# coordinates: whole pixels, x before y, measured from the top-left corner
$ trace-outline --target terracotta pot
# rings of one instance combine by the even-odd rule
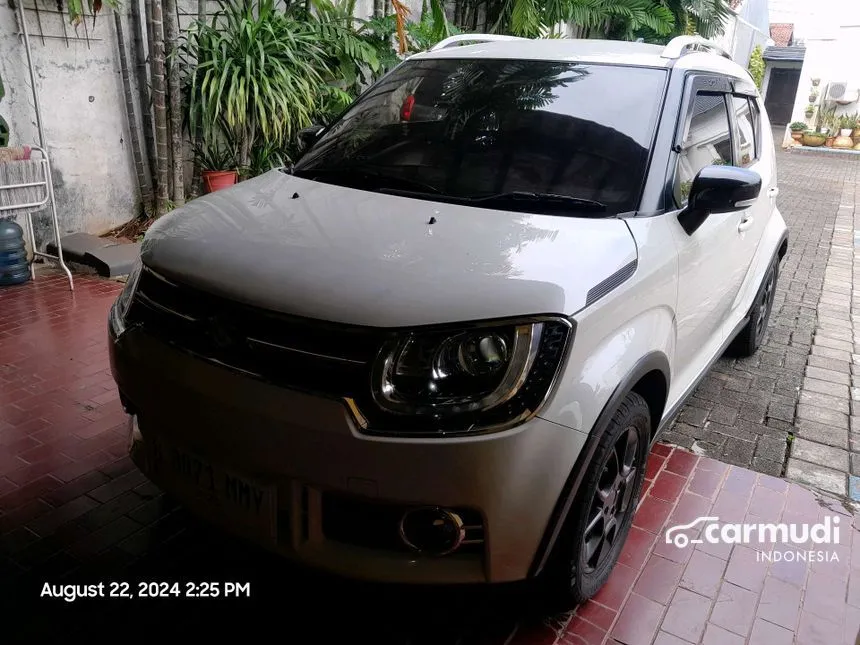
[[[833,143],[833,148],[844,149],[852,149],[854,146],[854,142],[850,137],[846,136],[838,136]]]
[[[836,137],[832,136],[828,136],[825,142],[825,146],[828,147],[833,147],[834,142],[836,138]]]
[[[860,137],[860,126],[856,127],[855,127],[853,131],[853,136],[856,137]]]
[[[803,137],[803,132],[801,131],[792,131],[791,134],[792,139],[796,141],[801,141]]]
[[[209,193],[229,187],[237,183],[238,177],[237,171],[233,170],[216,171],[210,170],[204,170],[201,175],[207,193]]]
[[[802,138],[802,142],[804,146],[814,147],[818,147],[823,145],[826,140],[826,136],[820,133],[804,133]]]

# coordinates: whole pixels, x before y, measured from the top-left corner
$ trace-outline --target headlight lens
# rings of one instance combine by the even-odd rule
[[[117,299],[115,305],[115,315],[123,322],[124,322],[135,293],[140,275],[141,269],[141,264],[139,260],[130,272],[123,289]]]
[[[572,327],[568,320],[552,318],[457,329],[418,330],[397,336],[385,345],[376,362],[372,375],[372,394],[377,411],[367,414],[368,430],[384,434],[433,434],[482,430],[489,426],[508,425],[533,413],[546,397],[559,369]],[[361,405],[363,413],[369,406]],[[402,415],[410,415],[407,422]]]

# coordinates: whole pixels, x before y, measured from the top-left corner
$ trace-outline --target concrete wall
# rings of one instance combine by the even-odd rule
[[[41,103],[47,148],[52,160],[57,207],[62,233],[82,231],[100,233],[130,219],[136,213],[137,195],[129,142],[112,16],[107,10],[95,19],[89,18],[86,30],[65,25],[67,35],[82,37],[86,34],[92,39],[89,43],[52,38],[42,39],[35,34],[62,35],[65,17],[56,12],[56,4],[37,0],[40,4],[39,25],[35,12],[25,10]],[[35,115],[24,46],[19,38],[18,14],[4,1],[0,6],[0,68],[6,91],[0,110],[10,125],[10,146],[38,143]],[[34,217],[40,246],[47,242],[49,215],[47,210]],[[33,7],[33,0],[23,0],[26,7]]]

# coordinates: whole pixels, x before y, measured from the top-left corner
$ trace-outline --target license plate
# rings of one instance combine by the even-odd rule
[[[160,440],[152,442],[150,466],[155,477],[169,480],[169,484],[194,510],[247,536],[265,541],[271,541],[275,539],[276,491],[275,487],[263,485],[251,478],[228,469],[201,456]]]

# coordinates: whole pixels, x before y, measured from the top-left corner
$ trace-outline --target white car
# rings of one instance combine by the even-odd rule
[[[308,148],[298,163],[191,202],[155,223],[142,245],[142,267],[132,275],[110,314],[111,366],[131,422],[131,455],[145,474],[194,512],[285,556],[341,574],[383,581],[422,583],[506,582],[538,577],[572,603],[591,597],[608,577],[629,532],[651,444],[725,349],[749,356],[762,342],[787,241],[787,228],[776,206],[777,181],[771,128],[761,99],[748,73],[709,43],[685,36],[662,46],[591,40],[526,40],[460,35],[402,63],[369,89],[335,123],[303,133]]]

